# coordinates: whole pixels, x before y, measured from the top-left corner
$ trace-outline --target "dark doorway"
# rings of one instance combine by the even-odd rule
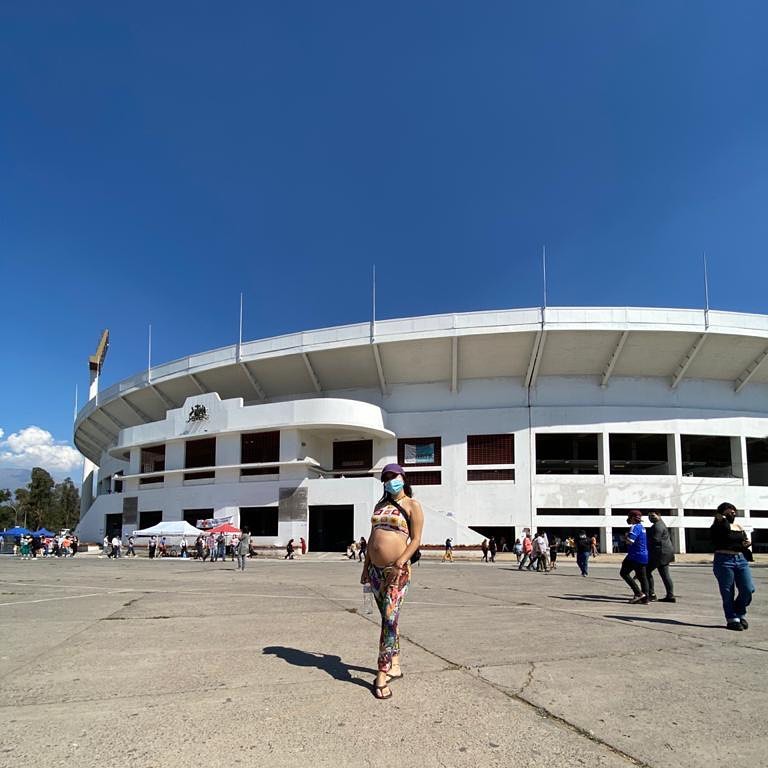
[[[507,551],[512,551],[515,540],[515,528],[508,526],[470,526],[471,529],[487,539],[494,537],[497,544],[498,552]],[[502,544],[506,547],[503,551]]]
[[[354,537],[354,505],[324,505],[324,506],[309,506],[309,548],[314,551],[344,552]]]
[[[122,513],[106,514],[105,517],[105,533],[110,539],[116,536],[122,538]]]
[[[713,547],[711,541],[711,534],[708,527],[703,529],[693,528],[689,528],[685,530],[686,553],[709,553],[713,551]]]
[[[139,513],[139,529],[143,529],[151,527],[158,524],[162,521],[162,511],[143,511]]]

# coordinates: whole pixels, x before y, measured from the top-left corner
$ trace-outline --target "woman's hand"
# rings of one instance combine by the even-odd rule
[[[402,558],[398,558],[394,563],[393,565],[399,570],[403,570],[407,561],[403,560]]]
[[[370,583],[370,579],[367,568],[364,568],[361,575],[360,582],[363,585]]]

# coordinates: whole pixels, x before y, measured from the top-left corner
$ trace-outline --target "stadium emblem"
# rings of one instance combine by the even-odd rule
[[[208,420],[208,416],[207,411],[205,406],[200,404],[195,404],[191,409],[186,423],[204,421]]]

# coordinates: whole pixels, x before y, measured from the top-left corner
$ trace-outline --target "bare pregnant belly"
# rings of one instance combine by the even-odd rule
[[[379,567],[390,565],[402,555],[407,546],[407,538],[402,534],[394,531],[378,530],[374,530],[368,543],[368,550],[370,561],[375,565]]]

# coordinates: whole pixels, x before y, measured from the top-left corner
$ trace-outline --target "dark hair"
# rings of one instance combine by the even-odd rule
[[[717,513],[724,514],[728,510],[732,510],[735,514],[737,511],[736,507],[732,503],[726,502],[722,502],[717,508]]]
[[[249,534],[249,530],[247,527],[243,527],[241,531],[242,534],[245,535]]]

